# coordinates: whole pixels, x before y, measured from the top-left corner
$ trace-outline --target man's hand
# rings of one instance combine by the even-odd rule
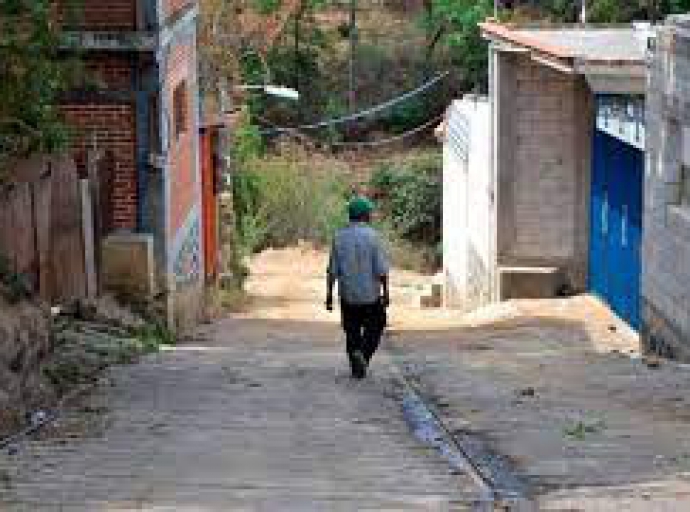
[[[325,304],[327,311],[333,311],[333,300],[332,296],[328,296]]]

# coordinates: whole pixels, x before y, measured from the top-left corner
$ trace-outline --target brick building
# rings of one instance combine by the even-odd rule
[[[107,155],[112,167],[111,217],[106,220],[111,232],[104,244],[103,265],[116,268],[104,269],[110,285],[137,282],[152,283],[144,288],[147,293],[167,292],[170,319],[178,326],[191,322],[199,310],[203,279],[202,239],[200,222],[199,101],[197,82],[196,26],[198,11],[196,0],[101,0],[84,2],[62,18],[69,37],[81,50],[80,56],[87,71],[84,89],[72,91],[64,100],[64,112],[75,133],[73,151],[82,168],[87,164],[87,154]],[[143,255],[141,260],[121,261],[137,255]]]
[[[690,361],[690,15],[671,17],[666,24],[658,28],[654,51],[651,59],[648,94],[647,123],[648,141],[644,223],[645,233],[643,246],[642,333],[643,346],[649,351]]]

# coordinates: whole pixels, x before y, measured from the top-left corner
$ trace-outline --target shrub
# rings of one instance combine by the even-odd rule
[[[392,226],[399,235],[409,241],[435,246],[441,238],[441,212],[442,190],[440,167],[440,157],[435,154],[425,154],[421,157],[405,162],[384,164],[375,171],[371,179],[370,186],[380,196],[382,209],[389,219]]]
[[[393,262],[401,268],[426,272],[436,270],[441,260],[439,252],[441,241],[441,211],[442,189],[440,169],[441,165],[440,158],[434,151],[398,162],[392,162],[381,165],[373,174],[369,184],[370,188],[377,197],[381,218],[377,223],[377,227],[381,233]]]
[[[268,247],[283,247],[295,244],[301,240],[306,240],[321,244],[328,243],[336,230],[345,222],[345,206],[347,198],[347,188],[343,180],[331,173],[319,170],[283,157],[274,157],[255,161],[234,176],[234,190],[238,232],[246,256]]]

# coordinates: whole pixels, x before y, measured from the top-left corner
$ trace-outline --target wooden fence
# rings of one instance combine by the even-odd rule
[[[81,181],[73,160],[63,157],[37,157],[16,164],[11,171],[12,180],[0,186],[0,253],[13,271],[26,277],[32,288],[44,301],[54,304],[94,295],[98,292],[97,275],[97,257],[100,238],[105,234],[109,213],[104,210],[112,205],[97,196],[103,182],[109,189],[112,173],[89,172]]]

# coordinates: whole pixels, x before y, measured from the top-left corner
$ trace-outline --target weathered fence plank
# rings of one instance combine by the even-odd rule
[[[25,276],[41,299],[50,302],[60,302],[86,297],[86,284],[81,200],[78,177],[74,163],[65,157],[37,157],[16,163],[11,169],[12,181],[5,184],[0,192],[0,253],[7,261],[11,270]]]
[[[82,226],[81,198],[79,190],[79,179],[74,165],[71,161],[64,159],[56,160],[52,174],[52,212],[51,235],[53,260],[55,264],[51,289],[53,300],[62,301],[86,296],[86,284],[83,235]]]
[[[42,176],[37,182],[32,185],[33,189],[33,198],[36,239],[36,250],[38,262],[38,290],[42,299],[49,301],[51,298],[50,279],[54,271],[53,262],[51,255],[51,239],[50,239],[52,215],[52,169],[48,168],[48,173]]]

